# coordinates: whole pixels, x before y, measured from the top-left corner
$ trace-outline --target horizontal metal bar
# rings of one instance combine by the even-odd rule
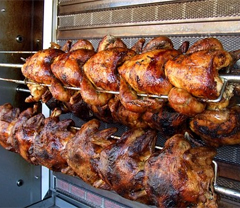
[[[4,63],[0,63],[0,67],[4,67],[13,68],[22,68],[23,64],[14,64]]]
[[[232,82],[237,83],[235,82],[240,82],[240,76],[238,75],[224,74],[220,74],[220,77],[227,80],[228,82]]]
[[[236,198],[240,198],[240,192],[236,190],[227,188],[225,187],[220,186],[216,185],[214,185],[214,189],[217,193],[226,195],[227,196]]]
[[[18,87],[17,86],[16,91],[21,92],[25,92],[30,93],[30,90],[28,89],[26,89]]]
[[[6,54],[10,54],[14,53],[15,54],[30,54],[38,52],[36,51],[0,51],[0,53]]]
[[[207,102],[218,102],[222,99],[224,91],[225,91],[228,80],[230,81],[237,82],[235,81],[239,82],[240,81],[240,77],[236,75],[234,79],[234,75],[222,75],[219,77],[224,77],[223,81],[224,80],[222,88],[220,94],[220,96],[216,99],[210,100],[212,99],[201,99],[202,101]],[[52,85],[48,84],[42,84],[29,81],[22,80],[18,80],[5,78],[0,78],[0,81],[15,82],[13,83],[24,84],[36,84],[42,86],[50,87]],[[156,95],[140,93],[139,92],[138,96],[143,97],[155,98],[162,99],[168,99],[168,96],[166,95]],[[97,89],[97,92],[103,93],[116,94],[116,95],[119,94],[119,91],[112,91]],[[72,90],[80,90],[82,89],[78,87],[64,86],[64,88]]]
[[[217,193],[226,195],[227,196],[237,198],[235,197],[240,198],[240,192],[236,190],[227,188],[225,187],[219,186],[217,183],[217,177],[218,169],[218,165],[216,161],[213,161],[214,167],[214,174],[215,172],[214,181],[214,189]]]
[[[84,0],[86,1],[78,0],[73,0],[75,1],[61,2],[60,1],[59,8],[59,14],[61,15],[72,14],[81,12],[85,12],[91,10],[108,9],[121,7],[132,6],[143,5],[156,3],[173,2],[182,2],[187,0],[130,0],[132,1],[124,0],[117,0],[119,1],[113,0],[95,0],[97,1],[91,0]]]
[[[78,27],[73,28],[69,29],[57,29],[57,39],[59,40],[64,39],[62,40],[74,39],[89,38],[89,34],[91,34],[91,38],[103,38],[106,34],[110,34],[114,36],[122,37],[157,36],[159,35],[159,31],[161,31],[161,35],[166,35],[170,36],[172,35],[179,36],[179,34],[184,35],[199,35],[197,34],[205,35],[236,34],[240,33],[240,26],[239,21],[221,21],[219,22],[196,22],[184,23],[178,24],[180,23],[166,24],[154,24],[150,25],[149,23],[145,23],[140,25],[122,25],[114,26],[110,25],[106,26],[95,26],[78,28]]]

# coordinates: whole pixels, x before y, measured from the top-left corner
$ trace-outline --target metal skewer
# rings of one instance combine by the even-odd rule
[[[212,161],[214,165],[214,190],[218,193],[226,195],[230,197],[239,198],[240,198],[240,192],[236,190],[231,189],[224,187],[218,185],[217,182],[217,174],[218,166],[216,161]]]
[[[22,68],[23,64],[12,64],[4,63],[0,63],[0,67],[4,67],[15,68]]]
[[[14,54],[12,53],[17,54],[33,54],[38,52],[36,51],[0,51],[0,53],[7,54]]]
[[[39,84],[34,82],[23,80],[17,80],[13,79],[3,78],[0,77],[0,81],[4,81],[11,82],[19,84],[23,84],[25,85],[30,84],[44,86],[49,87],[52,85],[48,84]],[[202,99],[202,101],[207,102],[218,102],[222,99],[228,80],[224,79],[223,86],[221,90],[220,95],[217,99],[214,100]],[[143,97],[155,98],[162,99],[168,99],[168,96],[166,95],[159,95],[145,94],[139,93],[141,94],[137,94],[138,96]],[[113,91],[103,90],[97,89],[97,92],[104,93],[106,93],[118,95],[120,93],[117,91]],[[82,89],[78,87],[64,86],[65,89],[76,90],[80,90]]]
[[[219,102],[222,98],[226,88],[228,82],[240,82],[240,76],[236,75],[227,74],[223,74],[219,76],[221,77],[223,81],[223,85],[221,89],[219,97],[215,99],[201,99],[201,101],[206,102],[211,102],[215,103]],[[52,85],[48,84],[40,84],[28,81],[14,80],[15,79],[0,78],[0,81],[5,81],[12,82],[20,84],[33,84],[37,85],[50,87]],[[168,99],[168,96],[166,95],[154,95],[150,94],[138,93],[137,95],[141,97],[145,97],[163,99]],[[1,67],[22,68],[23,64],[14,64],[0,63],[0,67]],[[120,93],[117,91],[111,91],[99,89],[97,89],[97,92],[104,93],[114,94],[116,95]],[[64,86],[64,88],[72,90],[82,90],[78,87]]]
[[[227,188],[225,187],[219,186],[217,183],[217,177],[218,167],[217,162],[213,160],[212,163],[213,161],[214,169],[214,180],[213,184],[214,188],[215,191],[220,194],[224,194],[230,197],[239,198],[240,198],[240,192],[236,190]],[[111,138],[115,139],[119,139],[122,137],[117,136],[113,136],[112,134]],[[163,149],[163,147],[157,146],[154,147],[157,149]],[[77,130],[78,130],[81,128],[79,127],[70,127]]]

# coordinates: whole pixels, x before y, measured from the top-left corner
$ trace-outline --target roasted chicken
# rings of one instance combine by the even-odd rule
[[[69,127],[74,125],[73,120],[69,119],[64,120],[60,121],[59,119],[60,111],[53,111],[51,117],[45,119],[41,130],[38,135],[36,135],[33,143],[29,150],[31,157],[32,162],[46,167],[54,171],[65,171],[65,169],[69,167],[62,155],[63,150],[65,149],[68,141],[72,139],[75,134],[75,130],[73,130]]]
[[[200,101],[195,97],[190,94],[187,90],[180,88],[173,87],[170,91],[168,95],[168,98],[169,104],[175,111],[188,116],[193,116],[204,111],[206,107],[206,103]]]
[[[144,163],[150,156],[154,151],[156,136],[156,132],[151,130],[145,131],[139,128],[126,131],[117,142],[107,147],[101,151],[99,159],[98,158],[95,160],[97,169],[102,179],[115,191],[122,196],[129,199],[134,200],[140,201],[148,204],[149,202],[148,198],[142,184],[142,180],[144,175]]]
[[[143,51],[147,51],[146,52],[135,56],[129,60],[124,62],[118,69],[119,73],[121,77],[120,94],[120,99],[125,108],[132,111],[137,112],[144,112],[147,108],[154,111],[158,111],[161,107],[161,103],[157,99],[145,98],[140,98],[136,93],[141,93],[159,95],[167,95],[172,87],[171,83],[166,79],[164,70],[166,62],[174,58],[180,54],[180,52],[172,48],[172,43],[170,39],[165,40],[166,38],[165,36],[163,42],[166,44],[160,44],[161,49],[157,49],[160,47],[155,47],[155,39],[152,40],[154,45],[153,50],[148,49],[149,42]]]
[[[214,174],[211,163],[216,151],[209,147],[198,147],[192,148],[189,142],[184,138],[182,134],[177,134],[167,140],[163,150],[159,150],[155,153],[155,145],[158,133],[154,130],[144,130],[141,128],[133,128],[122,134],[121,139],[117,140],[113,134],[117,131],[116,127],[100,130],[100,122],[94,119],[84,124],[78,131],[70,127],[74,125],[72,119],[59,120],[60,111],[54,110],[50,118],[45,118],[41,113],[37,113],[37,107],[29,108],[21,112],[16,108],[9,104],[0,106],[0,123],[1,127],[0,136],[0,144],[8,150],[18,153],[27,161],[36,165],[42,165],[54,171],[60,171],[66,174],[78,176],[87,183],[95,187],[114,191],[126,198],[150,205],[155,205],[159,207],[186,207],[190,206],[199,207],[217,207],[216,197],[212,185]],[[236,110],[230,117],[240,114]]]
[[[200,114],[199,114],[192,118],[190,122],[190,126],[191,130],[201,137],[202,140],[206,142],[206,144],[212,146],[217,147],[225,145],[229,145],[240,144],[240,111],[239,107],[233,107],[229,109],[219,110],[207,110]]]
[[[119,89],[119,81],[117,68],[125,62],[135,55],[135,52],[131,50],[126,48],[119,47],[117,48],[113,48],[104,50],[97,53],[89,59],[83,67],[85,73],[88,79],[97,87],[101,89],[107,90],[118,91]]]
[[[109,145],[116,141],[111,141],[110,136],[118,130],[115,128],[110,128],[102,130],[99,130],[100,126],[100,121],[94,119],[84,124],[81,128],[72,139],[68,142],[64,156],[66,159],[69,166],[74,170],[76,174],[86,182],[98,188],[109,189],[108,185],[103,181],[101,179],[98,175],[95,169],[94,164],[92,164],[92,160],[98,158],[101,151]]]
[[[31,85],[32,84],[28,84],[31,94],[29,98],[25,98],[27,102],[35,102],[40,100],[42,96],[48,89],[47,87],[42,87],[37,84],[51,84],[51,83],[54,78],[53,74],[51,71],[51,65],[55,58],[60,55],[64,53],[62,50],[58,49],[53,49],[49,48],[51,49],[46,49],[39,51],[33,55],[26,59],[26,63],[23,66],[21,70],[25,78],[26,78],[31,81],[35,82],[35,84]]]
[[[80,87],[80,82],[82,78],[82,67],[87,60],[92,56],[95,54],[94,50],[81,49],[77,49],[77,50],[70,51],[72,52],[62,54],[57,57],[51,65],[51,70],[57,79],[61,81],[65,86],[69,86]]]
[[[148,128],[149,126],[143,117],[143,114],[141,113],[137,113],[126,109],[122,104],[118,95],[114,96],[110,101],[109,99],[108,106],[110,110],[113,121],[127,126],[131,128],[137,127],[138,128]]]
[[[187,116],[177,112],[167,105],[164,105],[157,113],[153,113],[148,111],[144,113],[141,117],[141,118],[150,128],[158,130],[160,136],[166,140],[175,134],[182,133],[189,130],[188,126],[187,117]]]
[[[15,151],[11,143],[12,139],[11,138],[15,123],[16,123],[20,113],[20,109],[18,108],[14,108],[10,103],[6,103],[6,104],[0,106],[0,143],[2,147],[10,151]]]
[[[126,44],[121,40],[121,38],[111,35],[106,35],[106,37],[105,35],[101,41],[100,41],[98,46],[97,51],[98,52],[108,49],[115,48],[127,48]]]
[[[186,54],[181,55],[174,59],[170,60],[166,63],[165,70],[166,75],[171,84],[178,88],[184,89],[194,96],[207,99],[216,99],[220,95],[220,91],[222,87],[223,82],[219,75],[219,70],[220,70],[232,64],[233,59],[230,53],[226,51],[221,47],[221,43],[216,39],[212,38],[206,38],[196,43],[191,47],[189,49]]]
[[[34,161],[32,161],[32,157],[30,149],[34,143],[36,138],[40,133],[43,127],[45,118],[43,114],[41,113],[37,113],[37,109],[35,108],[28,108],[20,114],[15,124],[12,132],[11,143],[12,147],[16,150],[14,151],[18,153],[27,161],[34,164],[39,164]]]
[[[213,188],[214,172],[212,165],[212,158],[216,155],[216,151],[210,148],[202,147],[191,148],[190,143],[180,134],[176,134],[165,143],[163,150],[151,156],[147,161],[144,168],[145,171],[143,183],[148,195],[157,207],[167,207],[165,208],[176,207],[217,207],[217,198]]]

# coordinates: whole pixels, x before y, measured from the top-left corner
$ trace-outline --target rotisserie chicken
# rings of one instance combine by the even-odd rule
[[[86,75],[89,80],[97,87],[101,89],[107,90],[118,91],[119,89],[119,81],[117,68],[125,62],[135,55],[135,52],[127,48],[117,47],[119,48],[113,48],[104,50],[97,53],[93,56],[84,64],[83,68]]]
[[[170,60],[166,63],[165,70],[166,75],[169,80],[175,87],[184,89],[194,96],[206,99],[216,99],[220,94],[221,89],[223,85],[223,82],[219,75],[219,70],[229,66],[233,60],[231,54],[226,51],[221,47],[221,43],[217,40],[212,38],[207,38],[193,45],[195,47],[190,47],[186,54],[180,55],[176,59]]]
[[[59,120],[59,115],[60,111],[54,110],[50,118],[46,118],[40,113],[37,114],[37,107],[30,108],[20,113],[19,108],[13,108],[10,104],[0,105],[0,122],[2,129],[0,132],[0,144],[5,148],[20,154],[26,160],[36,165],[43,165],[54,171],[60,171],[66,174],[78,176],[86,182],[96,187],[117,192],[123,197],[143,203],[163,207],[185,207],[189,206],[204,207],[217,207],[216,196],[213,189],[212,184],[214,173],[211,165],[212,159],[217,152],[211,148],[205,147],[191,148],[190,144],[182,135],[178,134],[167,140],[164,149],[159,152],[154,153],[156,139],[157,137],[156,131],[152,130],[144,130],[141,128],[133,128],[124,133],[118,141],[113,135],[117,130],[115,127],[102,130],[99,129],[100,125],[99,121],[95,119],[88,122],[83,125],[78,132],[69,127],[74,124],[71,119]]]
[[[78,87],[80,86],[80,82],[82,78],[82,67],[89,58],[95,54],[94,50],[81,49],[77,49],[68,53],[65,53],[58,56],[51,65],[51,70],[55,77],[59,80],[66,86],[71,86]]]
[[[0,106],[0,143],[2,147],[10,151],[15,151],[11,143],[11,139],[14,126],[17,121],[18,118],[20,113],[20,109],[18,108],[14,108],[10,103],[6,103],[6,104]]]
[[[67,161],[63,158],[62,153],[66,146],[68,142],[75,134],[75,130],[73,130],[69,127],[74,125],[73,120],[67,119],[60,121],[59,119],[60,111],[53,111],[51,117],[45,119],[44,124],[41,130],[37,136],[36,134],[33,144],[29,150],[32,158],[31,159],[32,162],[46,167],[54,171],[65,171],[68,167]]]
[[[41,132],[44,125],[45,116],[41,113],[37,113],[37,110],[33,108],[28,108],[28,109],[22,112],[19,116],[17,121],[14,126],[14,129],[12,137],[12,145],[16,152],[20,154],[25,160],[31,163],[39,165],[34,161],[32,161],[32,155],[30,149],[36,140],[36,138],[40,133]]]
[[[167,141],[163,149],[158,153],[152,155],[145,164],[145,171],[143,183],[148,195],[157,207],[168,208],[173,207],[208,207],[214,208],[218,207],[213,187],[214,171],[212,165],[212,158],[216,155],[216,151],[210,148],[202,147],[191,148],[190,143],[186,140],[184,138],[182,134],[176,134]]]
[[[188,116],[193,116],[204,111],[206,107],[206,103],[200,101],[195,97],[190,94],[187,90],[180,88],[173,87],[170,91],[168,95],[168,98],[169,104],[175,111]]]
[[[225,145],[229,145],[240,144],[240,110],[238,106],[229,109],[219,110],[207,110],[202,113],[197,115],[191,119],[190,124],[190,126],[191,130],[201,137],[201,139],[205,141],[207,145],[217,147]]]
[[[146,52],[135,56],[129,60],[124,62],[123,65],[118,68],[119,73],[121,77],[120,94],[120,99],[125,108],[132,111],[139,112],[144,112],[147,108],[154,111],[158,111],[161,106],[161,102],[150,98],[139,98],[136,93],[141,93],[159,95],[167,95],[172,87],[171,83],[166,79],[164,69],[167,61],[174,58],[180,54],[180,52],[172,48],[172,43],[170,39],[164,41],[165,44],[160,44],[162,49],[154,49],[158,46],[155,47],[155,39],[153,39],[154,44],[153,50],[145,49]],[[127,88],[126,84],[129,85]],[[159,103],[158,105],[155,103]]]
[[[126,109],[121,103],[118,95],[115,95],[108,103],[109,110],[110,110],[113,121],[127,126],[131,128],[137,127],[138,128],[148,128],[149,126],[143,117],[143,114],[141,113],[137,113]]]
[[[101,177],[112,189],[122,196],[129,199],[140,201],[146,203],[150,203],[143,188],[142,181],[144,174],[144,163],[154,151],[156,138],[156,132],[152,130],[144,131],[140,128],[136,128],[125,132],[117,142],[107,147],[100,152],[100,157],[95,159],[97,169]]]
[[[31,86],[31,84],[28,84],[31,94],[29,98],[25,98],[27,102],[35,102],[40,100],[42,95],[49,89],[46,87],[42,87],[36,84],[51,84],[51,83],[54,78],[53,74],[51,71],[51,65],[55,58],[61,54],[65,52],[59,49],[53,49],[49,48],[51,49],[46,49],[39,51],[33,55],[26,59],[26,63],[23,66],[21,70],[25,78],[26,78],[31,81],[35,82],[36,83]],[[41,92],[37,90],[40,88]],[[38,93],[35,92],[38,91]]]
[[[92,160],[99,157],[100,152],[107,146],[111,144],[116,141],[111,141],[110,136],[118,130],[115,128],[110,128],[102,130],[99,130],[100,126],[100,121],[94,119],[86,123],[85,123],[72,139],[68,143],[64,155],[67,161],[69,166],[74,170],[76,174],[86,182],[98,188],[109,189],[108,185],[104,183],[98,175],[93,164],[92,165]]]
[[[22,68],[22,72],[25,77],[37,83],[41,84],[51,84],[52,79],[53,75],[51,71],[51,65],[56,57],[64,53],[62,50],[56,49],[45,49],[41,51],[39,51],[32,56],[28,58]]]

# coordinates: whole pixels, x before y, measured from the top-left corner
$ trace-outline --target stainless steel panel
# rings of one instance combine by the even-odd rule
[[[41,48],[42,36],[42,23],[43,1],[24,0],[8,1],[0,1],[0,15],[1,19],[0,24],[1,31],[0,32],[0,62],[3,63],[23,64],[21,57],[26,58],[32,53],[26,53],[22,54],[18,53],[7,53],[4,51],[29,51],[38,50]],[[23,207],[28,205],[41,199],[41,167],[31,165],[24,160],[17,154],[7,151],[0,147],[0,167],[1,165],[0,174],[0,207]],[[21,109],[26,108],[27,106],[24,101],[24,100],[27,95],[26,93],[21,93],[16,91],[18,84],[9,83],[0,81],[0,103],[1,105],[8,102]],[[7,78],[9,77],[19,79],[23,78],[19,68],[0,67],[0,76]]]

